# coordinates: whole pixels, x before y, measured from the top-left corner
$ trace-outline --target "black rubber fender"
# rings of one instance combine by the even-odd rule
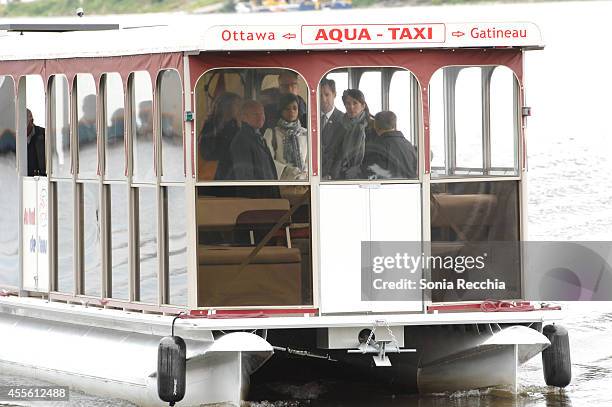
[[[545,326],[542,332],[552,344],[542,352],[542,362],[545,381],[547,385],[562,388],[570,384],[571,380],[571,361],[569,335],[567,329],[562,326],[553,324]]]

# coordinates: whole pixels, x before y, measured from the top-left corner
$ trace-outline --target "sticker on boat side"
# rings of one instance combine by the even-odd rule
[[[201,49],[212,50],[255,50],[337,48],[419,48],[490,47],[501,47],[520,46],[543,47],[539,29],[535,24],[522,22],[514,23],[450,23],[390,24],[350,24],[274,26],[267,25],[249,26],[213,26],[207,32]]]
[[[257,49],[300,48],[300,26],[213,26],[207,31],[206,38],[206,49],[216,48],[219,49]]]
[[[518,23],[493,23],[484,22],[480,23],[446,24],[447,33],[445,46],[452,47],[475,46],[543,46],[539,28],[535,24],[522,22]]]
[[[409,24],[387,25],[306,25],[302,26],[302,44],[306,45],[347,44],[396,44],[419,43],[443,43],[445,39],[445,25],[440,23],[434,24]]]

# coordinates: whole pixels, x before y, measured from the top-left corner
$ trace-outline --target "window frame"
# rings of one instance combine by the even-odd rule
[[[432,99],[430,85],[435,74],[441,71],[442,75],[443,114],[444,122],[442,126],[444,142],[444,155],[445,159],[443,172],[437,172],[443,168],[430,166],[431,183],[435,183],[439,180],[464,179],[494,180],[499,179],[520,179],[522,171],[521,166],[523,147],[520,142],[522,130],[521,116],[521,92],[522,88],[515,72],[506,65],[483,65],[444,65],[435,70],[430,78],[427,91],[430,103]],[[455,125],[456,83],[461,70],[475,67],[481,69],[481,98],[482,152],[483,168],[456,167],[456,130]],[[513,86],[513,141],[514,151],[513,156],[514,168],[498,167],[491,167],[491,88],[491,81],[493,73],[498,66],[509,70],[514,77]],[[513,170],[512,174],[490,174],[495,170]],[[476,174],[464,173],[456,174],[456,170],[481,172]],[[429,121],[429,128],[433,127]]]
[[[186,208],[189,202],[186,197],[189,174],[187,166],[187,134],[184,117],[185,111],[185,99],[184,88],[185,84],[180,72],[175,69],[160,69],[157,73],[154,88],[154,117],[154,133],[157,133],[156,142],[156,163],[158,170],[156,175],[157,183],[157,221],[158,273],[158,303],[163,306],[187,306],[189,302],[188,295],[184,300],[184,304],[180,305],[172,304],[172,288],[170,276],[170,259],[169,228],[168,188],[181,188],[184,193]],[[163,74],[167,71],[175,72],[181,85],[177,90],[180,94],[181,113],[179,118],[181,126],[182,142],[183,175],[181,180],[165,180],[163,172],[163,150],[162,119],[162,107],[161,98],[163,98],[162,85]],[[189,285],[189,250],[185,254],[186,260],[185,264],[186,270],[185,280]],[[189,228],[186,223],[186,250],[189,246],[188,235]]]
[[[260,70],[266,72],[261,77],[262,79],[272,71],[279,70],[284,70],[294,72],[304,81],[308,95],[310,96],[312,91],[305,76],[299,71],[293,68],[279,67],[215,67],[206,70],[198,77],[193,86],[193,110],[196,116],[193,128],[194,148],[192,152],[192,158],[195,165],[195,186],[280,186],[303,185],[313,185],[315,176],[313,166],[312,153],[313,155],[311,108],[310,98],[305,99],[308,111],[308,123],[305,127],[307,131],[308,153],[308,178],[304,180],[226,180],[222,181],[214,180],[201,180],[198,175],[199,168],[201,159],[199,153],[198,142],[199,132],[203,125],[207,117],[197,118],[198,106],[198,97],[197,93],[198,85],[204,76],[214,71],[233,71],[238,70],[247,71],[247,76],[243,83],[245,92],[244,101],[248,98],[255,100],[253,96],[257,97],[260,92],[255,86],[254,75],[249,75],[249,72],[254,72]],[[253,84],[249,90],[246,86],[249,82]]]
[[[345,184],[396,184],[400,183],[405,184],[422,184],[424,181],[424,154],[423,152],[425,144],[424,133],[424,122],[421,86],[420,82],[416,74],[407,68],[400,66],[384,65],[386,66],[338,66],[324,73],[319,80],[317,88],[317,117],[321,118],[320,101],[320,83],[328,74],[344,70],[348,71],[349,88],[357,88],[362,74],[369,70],[381,70],[381,76],[382,110],[389,109],[390,84],[394,73],[398,71],[403,71],[411,73],[411,85],[416,90],[411,93],[410,109],[411,125],[411,131],[414,136],[414,140],[417,144],[413,144],[417,150],[417,178],[409,179],[405,178],[389,179],[378,179],[372,180],[366,179],[344,180],[329,180],[321,179],[319,174],[319,183],[327,185],[336,184],[340,185]],[[320,127],[317,131],[317,144],[319,147],[317,156],[319,172],[322,167],[321,141],[322,133]],[[338,93],[336,97],[342,97]]]
[[[68,159],[70,160],[67,174],[58,176],[55,172],[53,166],[54,155],[50,148],[47,159],[49,164],[47,173],[50,181],[74,179],[76,178],[74,151],[74,135],[73,127],[75,114],[74,111],[74,98],[71,89],[71,84],[64,73],[54,74],[49,76],[47,87],[46,106],[48,120],[46,125],[45,134],[49,134],[48,129],[53,128],[56,132],[56,118],[55,120],[56,107],[52,99],[54,82],[59,77],[64,77],[68,99],[67,103],[68,107],[68,138],[69,142],[68,151]],[[52,147],[56,145],[51,142],[51,136],[48,136],[49,140],[46,144],[47,147]]]
[[[74,75],[72,87],[72,98],[74,101],[74,111],[72,115],[72,120],[75,124],[74,131],[75,150],[73,159],[76,164],[73,166],[77,180],[82,181],[86,180],[93,181],[98,181],[101,172],[100,147],[100,129],[99,122],[100,112],[99,114],[100,105],[99,84],[93,74],[89,73],[78,73]],[[82,175],[80,172],[80,149],[79,120],[78,113],[79,107],[78,105],[81,100],[79,96],[78,79],[81,76],[90,77],[93,83],[95,89],[96,107],[96,115],[95,122],[96,140],[95,138],[96,153],[95,174],[91,175]]]

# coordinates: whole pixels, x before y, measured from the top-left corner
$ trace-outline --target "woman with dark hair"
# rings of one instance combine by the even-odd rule
[[[268,128],[264,134],[264,138],[275,162],[278,178],[286,180],[307,179],[307,172],[308,144],[307,131],[301,124],[299,118],[299,101],[296,95],[289,93],[281,95],[278,105],[279,118],[274,128]]]
[[[343,92],[342,98],[346,111],[341,121],[342,140],[340,158],[332,166],[331,179],[356,179],[361,177],[361,165],[364,155],[366,138],[372,130],[372,118],[367,105],[363,92],[357,89],[348,89]]]
[[[223,157],[228,153],[230,144],[234,136],[238,131],[240,127],[240,121],[239,116],[242,99],[239,95],[231,92],[225,92],[216,98],[213,105],[212,111],[205,122],[200,136],[199,145],[199,150],[201,158],[206,162],[217,162],[222,161]],[[206,179],[212,178],[213,171],[210,169],[205,173],[212,172]]]

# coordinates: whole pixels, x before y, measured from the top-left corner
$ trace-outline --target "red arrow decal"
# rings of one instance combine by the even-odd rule
[[[454,31],[456,32],[452,32],[452,36],[457,37],[461,37],[465,35],[465,33],[460,31]]]
[[[284,38],[288,39],[292,39],[296,38],[296,34],[290,33],[286,33],[288,34],[284,34],[283,37]]]

